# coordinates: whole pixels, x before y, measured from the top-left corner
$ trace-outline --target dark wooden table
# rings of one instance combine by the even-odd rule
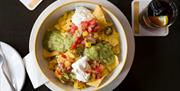
[[[174,25],[170,27],[170,32],[168,36],[164,37],[135,37],[135,41],[136,49],[134,61],[131,69],[125,80],[114,90],[117,91],[171,91],[180,91],[180,19],[179,16]],[[30,11],[25,8],[19,1],[20,0],[1,0],[0,3],[0,41],[3,41],[13,46],[21,55],[23,57],[27,54],[28,54],[29,43],[29,39],[31,31],[31,29],[35,21],[42,11],[55,0],[44,0],[34,11]],[[113,3],[118,6],[121,11],[126,15],[130,23],[131,21],[131,1],[133,0],[109,0]],[[49,91],[48,87],[42,86],[38,88],[39,89],[34,90],[28,77],[27,75],[22,91]],[[173,0],[176,2],[177,6],[180,6],[180,1],[176,0]]]

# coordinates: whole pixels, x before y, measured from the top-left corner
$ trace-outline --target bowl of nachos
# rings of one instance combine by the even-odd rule
[[[35,50],[33,54],[36,60],[37,64],[40,69],[39,69],[46,78],[52,83],[54,88],[61,91],[62,90],[76,91],[80,90],[85,91],[99,90],[111,83],[118,77],[121,72],[126,61],[127,53],[127,42],[125,33],[123,28],[121,24],[114,14],[106,8],[98,4],[88,2],[80,1],[78,2],[68,3],[58,6],[52,10],[52,9],[47,10],[40,15],[40,19],[34,24],[33,28],[35,32],[32,32],[33,37],[31,36],[34,40],[31,47]]]

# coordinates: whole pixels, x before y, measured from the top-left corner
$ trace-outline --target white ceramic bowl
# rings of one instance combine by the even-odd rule
[[[77,1],[75,2],[68,3],[61,5],[55,4],[48,6],[52,8],[48,8],[44,11],[42,13],[38,18],[38,19],[35,23],[32,30],[30,40],[30,49],[35,60],[39,68],[39,69],[43,75],[43,76],[47,78],[49,82],[51,82],[56,89],[57,90],[61,91],[64,90],[72,91],[76,91],[78,89],[74,89],[73,86],[65,85],[61,84],[55,77],[53,72],[52,71],[48,69],[47,65],[48,65],[47,61],[43,58],[43,49],[42,42],[43,36],[45,32],[49,27],[53,26],[60,16],[61,16],[67,11],[73,10],[78,6],[84,6],[90,9],[94,10],[97,3],[94,3],[86,1]],[[118,77],[121,72],[126,61],[127,53],[127,41],[125,32],[120,22],[119,21],[112,12],[105,8],[103,8],[108,17],[114,24],[114,25],[119,33],[120,37],[120,52],[119,59],[120,63],[108,77],[106,77],[106,78],[98,88],[93,87],[89,87],[85,89],[82,90],[84,91],[88,91],[99,90],[103,88],[112,82],[113,82],[114,79]]]

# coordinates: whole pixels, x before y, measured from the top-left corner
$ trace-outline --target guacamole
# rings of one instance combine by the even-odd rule
[[[74,41],[74,38],[72,38],[64,33],[60,33],[59,31],[46,31],[45,35],[43,39],[43,44],[44,48],[48,49],[46,50],[55,51],[64,52],[68,50],[71,46]]]
[[[87,48],[85,49],[84,54],[90,58],[92,60],[98,60],[105,64],[109,64],[113,62],[114,60],[114,54],[112,50],[112,48],[109,44],[105,43],[98,43],[98,44],[91,46],[93,47]]]

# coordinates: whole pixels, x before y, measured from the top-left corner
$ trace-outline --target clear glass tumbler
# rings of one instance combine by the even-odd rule
[[[172,25],[176,19],[178,14],[178,10],[176,5],[175,4],[175,3],[170,0],[152,0],[149,4],[143,11],[140,15],[140,22],[144,27],[151,28],[160,28]]]

